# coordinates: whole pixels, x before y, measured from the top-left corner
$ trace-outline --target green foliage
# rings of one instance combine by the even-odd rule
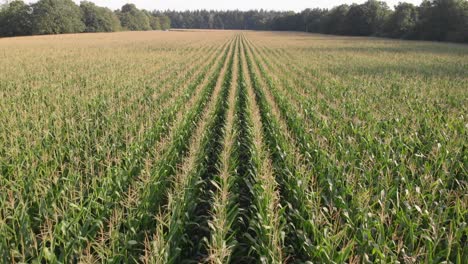
[[[269,92],[273,98],[269,103],[273,108],[277,107],[278,113],[271,111],[265,115],[265,119],[283,120],[285,135],[289,131],[295,136],[281,140],[272,145],[284,152],[279,158],[287,160],[296,145],[311,170],[291,177],[281,177],[278,182],[300,178],[302,182],[313,179],[310,195],[301,196],[302,184],[283,183],[284,199],[293,210],[285,212],[294,217],[298,211],[303,215],[312,214],[305,219],[316,219],[311,227],[292,220],[288,226],[293,227],[291,238],[312,231],[303,242],[288,247],[294,240],[285,240],[287,248],[311,247],[317,250],[307,250],[313,262],[351,262],[358,259],[373,262],[395,262],[409,257],[418,262],[439,262],[443,260],[456,263],[466,256],[463,236],[466,235],[466,223],[463,219],[467,212],[466,203],[461,201],[458,191],[466,191],[467,184],[466,179],[456,184],[456,194],[447,199],[452,200],[456,213],[451,210],[440,210],[440,202],[433,203],[440,190],[434,192],[430,186],[438,186],[448,176],[457,179],[467,171],[455,163],[463,163],[464,144],[451,144],[452,151],[442,153],[437,151],[447,144],[446,140],[453,137],[464,125],[457,120],[457,113],[444,121],[437,118],[443,99],[426,104],[428,88],[419,88],[416,83],[401,85],[414,77],[423,86],[422,72],[409,73],[405,71],[390,73],[389,64],[397,55],[400,68],[402,58],[411,56],[404,64],[414,63],[413,59],[421,57],[411,51],[398,54],[411,46],[396,46],[390,42],[367,42],[357,41],[347,53],[348,60],[343,61],[342,49],[350,44],[338,44],[328,52],[330,45],[316,44],[315,48],[297,52],[283,47],[281,52],[265,43],[253,52],[264,69],[262,73],[266,82],[263,92],[258,92],[261,103]],[[457,50],[453,53],[434,55],[440,59],[447,56],[442,63],[436,63],[431,55],[426,59],[433,71],[439,67],[456,69],[448,61],[459,63],[464,59],[456,59],[456,53],[466,58],[466,51]],[[388,54],[358,75],[352,71],[344,73],[361,61],[366,64],[374,60],[366,57],[376,52]],[[453,78],[466,79],[462,71],[451,77],[429,76],[430,82],[442,83]],[[451,155],[460,161],[453,163],[445,158],[445,170],[433,155]],[[428,220],[434,226],[448,230],[448,234],[433,233],[425,229]],[[454,126],[452,132],[441,132],[444,122],[450,122]],[[322,61],[334,58],[332,64],[315,63],[317,55]],[[431,117],[435,118],[414,126],[414,121]],[[294,210],[308,203],[312,204],[309,210]],[[460,112],[462,101],[458,100],[453,106]],[[435,44],[426,44],[426,49],[435,52]],[[462,87],[454,82],[451,91],[458,90]],[[434,146],[425,148],[412,140]],[[279,131],[272,134],[272,139],[282,136]],[[417,130],[418,137],[413,137],[407,134]],[[297,65],[301,59],[311,66]],[[343,65],[336,71],[329,71],[338,64]],[[463,140],[464,135],[459,134],[454,141]],[[368,70],[375,67],[377,72],[374,76]],[[292,62],[287,64],[283,63],[288,56]],[[279,172],[283,171],[286,166],[280,165]],[[354,49],[359,45],[366,45],[361,49]],[[454,191],[452,184],[446,191]],[[292,203],[298,198],[302,203]],[[395,243],[396,236],[401,242]],[[378,47],[379,51],[369,51]],[[429,204],[439,208],[434,210]],[[264,53],[260,49],[270,50]],[[294,252],[292,256],[301,256]],[[381,68],[382,62],[387,67]]]
[[[155,16],[152,16],[152,14],[149,18],[150,21],[149,21],[151,29],[155,30],[159,30],[163,29],[161,27],[160,18]]]
[[[171,28],[171,21],[169,17],[164,15],[165,16],[160,17],[160,22],[162,31],[163,30],[167,30]]]
[[[101,262],[124,263],[389,263],[462,263],[467,257],[467,202],[466,91],[468,47],[462,45],[286,33],[214,31],[205,33],[153,32],[1,39],[0,50],[6,50],[0,63],[0,164],[0,258],[2,263],[97,263]]]
[[[332,34],[339,34],[341,35],[346,34],[346,16],[349,11],[350,7],[347,5],[341,5],[332,9],[325,15],[322,26],[321,28],[323,33]]]
[[[304,24],[305,24],[305,31],[308,32],[316,32],[321,31],[322,24],[325,17],[324,15],[327,13],[327,10],[323,9],[324,10],[320,9],[316,8],[317,9],[307,9],[301,12],[302,19]]]
[[[21,0],[16,0],[10,3],[6,2],[0,9],[0,36],[18,36],[36,34],[56,34],[69,33],[92,32],[112,32],[119,31],[123,29],[128,30],[166,30],[171,28],[171,22],[169,17],[161,14],[153,15],[147,11],[137,9],[135,5],[131,4],[124,5],[121,10],[114,12],[107,8],[96,6],[93,2],[82,1],[79,7],[71,0],[41,0],[34,4],[27,5]]]
[[[444,41],[444,40],[462,42],[468,42],[468,1],[462,0],[435,0],[431,1],[425,0],[419,8],[419,14],[420,20],[418,21],[417,30],[418,37],[422,39]]]
[[[125,29],[134,31],[143,30],[149,30],[151,29],[150,25],[150,21],[148,16],[144,11],[138,10],[134,4],[125,4],[117,14],[121,22],[122,27]]]
[[[120,22],[118,18],[110,9],[96,6],[93,2],[82,1],[80,6],[82,13],[82,20],[85,25],[85,32],[108,32],[119,31],[121,27]]]
[[[381,33],[384,23],[390,11],[386,3],[374,0],[370,0],[360,5],[352,5],[346,15],[346,18],[344,22],[347,27],[346,32],[348,34],[362,36],[376,35]]]
[[[399,3],[395,8],[395,10],[390,16],[386,23],[385,27],[385,31],[388,36],[392,37],[396,37],[407,38],[412,37],[415,33],[415,29],[417,24],[418,18],[418,12],[417,8],[413,4],[405,3]]]
[[[384,24],[391,12],[385,1],[370,0],[363,4],[365,8],[365,16],[370,29],[371,34],[380,35],[382,34]]]
[[[27,5],[21,0],[17,0],[5,5],[0,11],[0,36],[15,36],[30,35],[31,33],[32,22],[31,11],[31,7]]]
[[[51,34],[74,33],[83,32],[85,26],[81,18],[81,9],[71,0],[41,0],[34,4],[33,5],[33,26],[32,30],[34,34]]]

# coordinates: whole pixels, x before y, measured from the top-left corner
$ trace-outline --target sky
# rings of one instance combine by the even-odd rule
[[[237,9],[242,10],[258,9],[277,10],[300,11],[307,8],[331,8],[341,4],[362,3],[367,0],[292,0],[90,0],[100,6],[108,7],[113,10],[118,9],[123,5],[127,3],[134,3],[137,7],[137,8],[150,10],[164,10],[168,9],[175,10],[194,10],[198,9],[231,10]],[[391,8],[399,2],[407,2],[419,5],[423,0],[384,0]],[[33,0],[28,0],[25,2],[37,2]],[[82,0],[73,0],[78,3]]]

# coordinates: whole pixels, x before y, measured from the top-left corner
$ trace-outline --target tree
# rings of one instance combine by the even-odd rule
[[[156,16],[152,15],[150,18],[150,25],[151,29],[156,30],[161,30],[161,27],[160,18]]]
[[[151,29],[149,21],[149,17],[143,12],[137,9],[135,5],[133,4],[124,4],[126,5],[122,6],[121,10],[117,12],[117,14],[121,22],[122,27],[123,27],[128,30],[149,30]]]
[[[96,6],[93,2],[82,1],[80,6],[82,13],[82,20],[85,25],[85,32],[111,32],[120,30],[120,22],[118,18],[110,9]]]
[[[396,38],[409,38],[414,36],[417,23],[418,19],[418,12],[417,8],[413,4],[405,3],[399,3],[395,8],[395,10],[390,16],[386,23],[385,28],[385,35]]]
[[[338,34],[342,35],[346,33],[346,20],[347,14],[350,8],[348,5],[340,5],[330,10],[323,20],[322,29],[324,33],[331,34]]]
[[[214,27],[218,29],[223,29],[225,28],[224,23],[222,17],[218,15],[219,16],[216,16]]]
[[[171,21],[169,17],[165,15],[161,17],[160,18],[161,29],[163,30],[167,30],[171,28]]]
[[[383,31],[385,23],[391,13],[391,12],[386,2],[382,1],[373,0],[369,0],[364,4],[365,8],[365,15],[367,19],[367,23],[369,24],[371,35],[380,35]]]
[[[83,32],[85,26],[81,19],[81,9],[71,0],[41,0],[33,5],[33,34],[53,34],[70,33]]]
[[[3,9],[0,10],[0,36],[17,36],[28,35],[32,34],[32,26],[31,7],[20,0],[16,0],[6,5]]]
[[[361,36],[367,36],[372,34],[371,29],[367,21],[365,7],[362,5],[352,4],[345,18],[345,34]]]
[[[384,2],[373,0],[369,0],[360,6],[355,4],[351,6],[346,16],[345,23],[347,25],[346,34],[361,36],[379,35],[383,30],[384,25],[387,17],[390,13],[390,11],[386,3]]]
[[[303,29],[307,32],[322,32],[322,28],[324,23],[325,16],[327,12],[328,11],[317,8],[313,9],[307,9],[301,12],[301,14],[305,28]]]
[[[459,4],[459,19],[458,24],[455,25],[453,30],[448,33],[447,36],[447,40],[450,41],[463,42],[468,43],[468,1],[460,1]]]
[[[420,19],[417,28],[418,37],[425,40],[450,41],[468,41],[468,5],[466,1],[462,0],[436,0],[432,1],[424,1],[419,8]]]
[[[293,12],[289,12],[287,13],[286,13],[282,16],[278,17],[272,21],[272,28],[273,30],[294,31],[303,31],[305,28],[303,21],[303,18],[301,14],[297,14]]]

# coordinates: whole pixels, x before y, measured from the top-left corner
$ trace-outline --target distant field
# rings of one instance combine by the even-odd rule
[[[468,118],[468,45],[461,45],[287,33],[236,31],[173,31],[167,32],[135,32],[46,36],[0,39],[0,262],[73,263],[113,262],[180,263],[206,262],[215,263],[430,263],[465,263],[468,258]]]

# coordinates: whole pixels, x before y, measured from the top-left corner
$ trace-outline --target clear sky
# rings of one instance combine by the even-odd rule
[[[330,8],[341,4],[362,3],[367,0],[283,0],[90,0],[100,6],[110,7],[113,10],[119,8],[126,3],[134,3],[139,9],[156,10],[164,10],[168,9],[183,10],[209,9],[222,10],[232,10],[236,9],[243,10],[256,9],[279,10],[287,10],[300,11],[306,8],[313,8],[317,7],[324,8]],[[384,0],[391,8],[399,2],[407,2],[415,4],[420,4],[423,0]],[[34,0],[26,0],[26,2],[37,2]],[[80,0],[73,0],[79,4]]]

